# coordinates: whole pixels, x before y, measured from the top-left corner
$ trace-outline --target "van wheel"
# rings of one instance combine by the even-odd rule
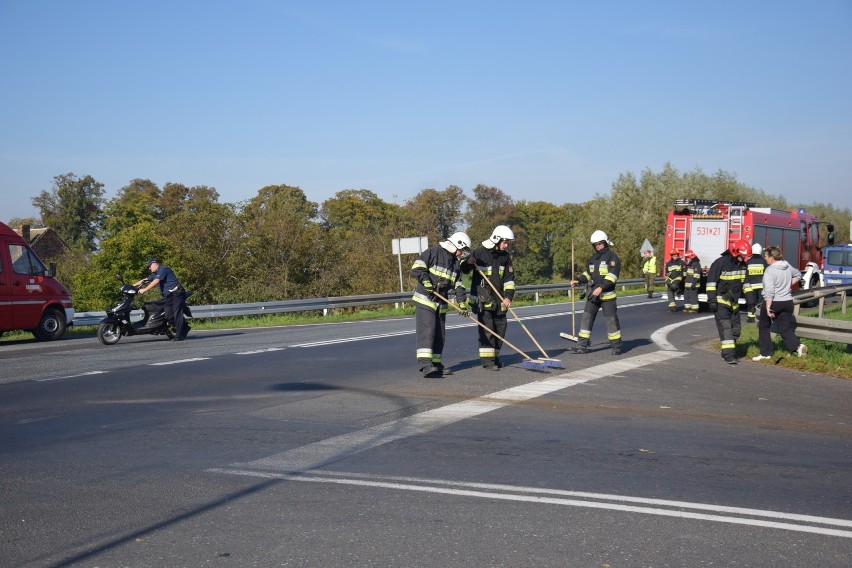
[[[56,308],[48,308],[44,313],[38,327],[32,331],[33,335],[40,341],[49,341],[58,339],[62,337],[66,329],[66,321],[64,312]]]
[[[106,322],[99,325],[97,332],[98,339],[105,345],[112,345],[118,342],[122,335],[122,328],[115,322]]]

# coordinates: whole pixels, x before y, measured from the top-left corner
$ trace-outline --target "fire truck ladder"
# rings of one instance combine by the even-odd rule
[[[690,217],[686,215],[674,215],[673,238],[672,242],[674,248],[680,251],[681,256],[684,254],[688,247],[688,240]],[[671,251],[663,251],[666,255]]]
[[[744,205],[736,204],[731,204],[729,211],[728,227],[729,233],[729,245],[744,237],[743,236],[744,214],[746,208]]]

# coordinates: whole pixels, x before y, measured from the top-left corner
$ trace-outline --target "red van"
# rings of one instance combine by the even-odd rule
[[[73,324],[74,311],[70,293],[62,284],[55,279],[55,264],[47,268],[23,238],[5,224],[0,221],[0,333],[13,330],[30,330],[37,339],[45,341],[59,339],[64,333],[69,322]]]

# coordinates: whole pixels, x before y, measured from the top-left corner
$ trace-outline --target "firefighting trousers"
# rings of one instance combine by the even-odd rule
[[[686,288],[684,291],[684,310],[697,312],[699,308],[699,304],[698,295],[699,293],[697,288]]]
[[[723,304],[719,304],[714,316],[721,344],[721,356],[727,361],[736,359],[736,340],[739,338],[741,330],[741,321],[739,307],[733,308]]]
[[[617,310],[616,299],[603,301],[594,301],[590,300],[586,302],[578,336],[578,347],[583,348],[587,348],[590,342],[591,331],[599,310],[603,310],[606,324],[608,339],[613,349],[620,349],[622,345],[622,341],[619,320],[617,314]]]
[[[418,362],[422,368],[431,364],[441,364],[442,353],[445,342],[445,332],[446,312],[441,313],[437,310],[423,306],[417,305],[415,311],[416,338],[417,356]]]
[[[681,294],[681,287],[680,283],[675,283],[667,285],[669,301],[668,302],[668,306],[670,310],[676,310],[676,295]]]
[[[500,338],[504,337],[507,329],[507,317],[506,312],[494,310],[489,310],[479,309],[477,316],[479,322],[489,329],[499,335],[499,338],[494,335],[489,333],[482,328],[478,326],[478,334],[479,356],[483,363],[489,363],[498,357],[503,342]]]

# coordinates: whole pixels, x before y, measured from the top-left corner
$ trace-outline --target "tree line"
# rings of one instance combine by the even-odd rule
[[[666,218],[676,199],[691,198],[754,202],[759,206],[786,209],[805,208],[825,223],[834,223],[837,242],[848,242],[850,210],[819,203],[795,204],[738,182],[735,175],[721,170],[709,176],[700,170],[680,172],[669,163],[659,172],[624,173],[613,183],[609,195],[596,194],[589,202],[555,204],[544,201],[516,200],[496,186],[476,185],[468,196],[461,187],[426,188],[402,204],[386,202],[369,189],[346,189],[321,203],[310,201],[302,189],[287,184],[262,187],[254,197],[238,203],[221,203],[215,188],[167,182],[162,188],[148,179],[134,179],[109,200],[104,197],[104,185],[89,175],[80,177],[72,173],[55,176],[51,187],[31,199],[41,219],[9,219],[10,227],[25,223],[53,228],[71,248],[60,258],[46,260],[58,263],[58,278],[71,290],[77,311],[100,311],[116,299],[116,273],[134,281],[145,274],[145,259],[155,255],[175,270],[187,289],[193,290],[193,304],[220,304],[385,293],[399,290],[398,261],[391,251],[391,239],[426,235],[431,246],[458,229],[468,232],[476,246],[499,224],[509,225],[517,235],[512,250],[518,284],[564,281],[570,273],[572,240],[575,248],[575,270],[579,271],[590,254],[589,236],[596,228],[606,231],[623,262],[622,279],[641,276],[640,246],[646,237],[658,251],[663,246]],[[404,255],[404,278],[414,257]]]

